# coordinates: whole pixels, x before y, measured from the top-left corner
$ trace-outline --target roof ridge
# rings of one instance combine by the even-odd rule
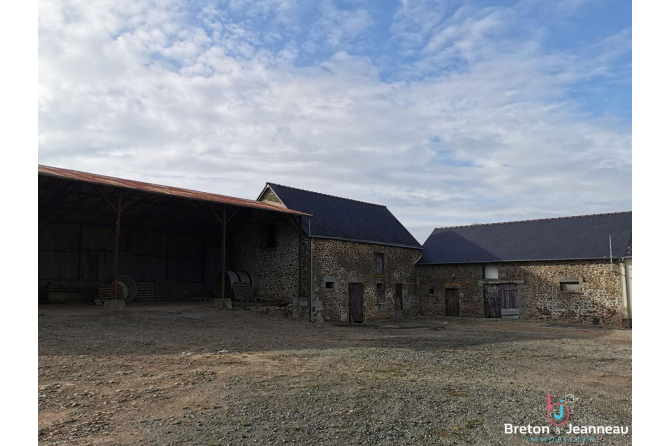
[[[274,185],[287,188],[301,191],[330,197],[350,201],[356,202],[369,205],[382,207],[386,208],[386,206],[384,205],[348,198],[343,197],[330,194],[326,194],[321,192],[312,191],[295,187],[289,186],[284,185],[277,183],[268,182],[267,184],[271,186]]]
[[[558,220],[580,218],[613,215],[632,214],[632,211],[623,211],[619,212],[615,212],[595,214],[587,214],[570,216],[556,217],[541,218],[537,219],[521,220],[487,223],[478,223],[467,225],[460,225],[440,227],[436,227],[434,230],[461,228],[470,227],[499,225],[528,222],[545,221]]]

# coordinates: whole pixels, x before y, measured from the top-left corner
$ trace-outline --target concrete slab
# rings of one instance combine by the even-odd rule
[[[120,311],[124,309],[125,307],[125,301],[120,299],[109,299],[103,301],[103,309],[106,311]]]
[[[224,309],[232,309],[232,303],[231,299],[227,298],[214,298],[213,301],[213,305],[215,308]]]

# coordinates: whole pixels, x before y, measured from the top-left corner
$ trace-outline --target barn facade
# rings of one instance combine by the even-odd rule
[[[513,318],[541,320],[559,320],[584,323],[629,324],[632,318],[632,212],[583,216],[435,229],[424,244],[423,256],[417,264],[417,294],[422,296],[422,314],[429,315],[472,317]]]
[[[112,309],[135,299],[146,302],[168,299],[189,299],[211,301],[219,307],[258,305],[277,308],[285,315],[311,321],[358,322],[414,316],[490,317],[614,324],[629,324],[632,319],[632,212],[435,229],[422,247],[385,206],[268,183],[255,201],[39,165],[39,261],[38,282],[40,303],[97,301]]]

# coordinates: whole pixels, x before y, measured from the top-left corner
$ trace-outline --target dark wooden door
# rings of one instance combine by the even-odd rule
[[[359,323],[364,321],[364,302],[363,283],[349,283],[349,311],[350,321]]]
[[[501,313],[502,317],[514,318],[518,318],[519,314],[518,309],[518,295],[517,297],[518,286],[515,284],[500,284],[499,286],[501,299]]]
[[[445,289],[446,309],[446,316],[456,317],[460,317],[459,306],[459,289]]]
[[[488,318],[501,318],[501,307],[500,290],[498,285],[484,285],[484,316]]]
[[[404,308],[403,291],[403,284],[395,284],[395,304],[396,318],[402,318]]]

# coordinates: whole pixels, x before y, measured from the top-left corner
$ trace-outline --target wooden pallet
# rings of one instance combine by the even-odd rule
[[[140,300],[156,300],[156,282],[136,282],[137,286],[137,294],[135,299]]]
[[[98,289],[101,299],[106,300],[113,298],[112,293],[112,288],[113,288],[112,284],[104,284],[98,286]],[[117,284],[117,297],[123,299],[123,292],[121,286]]]
[[[174,282],[155,282],[156,299],[160,300],[165,299],[172,299],[174,296]]]
[[[241,282],[233,283],[233,288],[234,298],[241,301],[253,301],[254,299],[252,288],[249,284]]]

